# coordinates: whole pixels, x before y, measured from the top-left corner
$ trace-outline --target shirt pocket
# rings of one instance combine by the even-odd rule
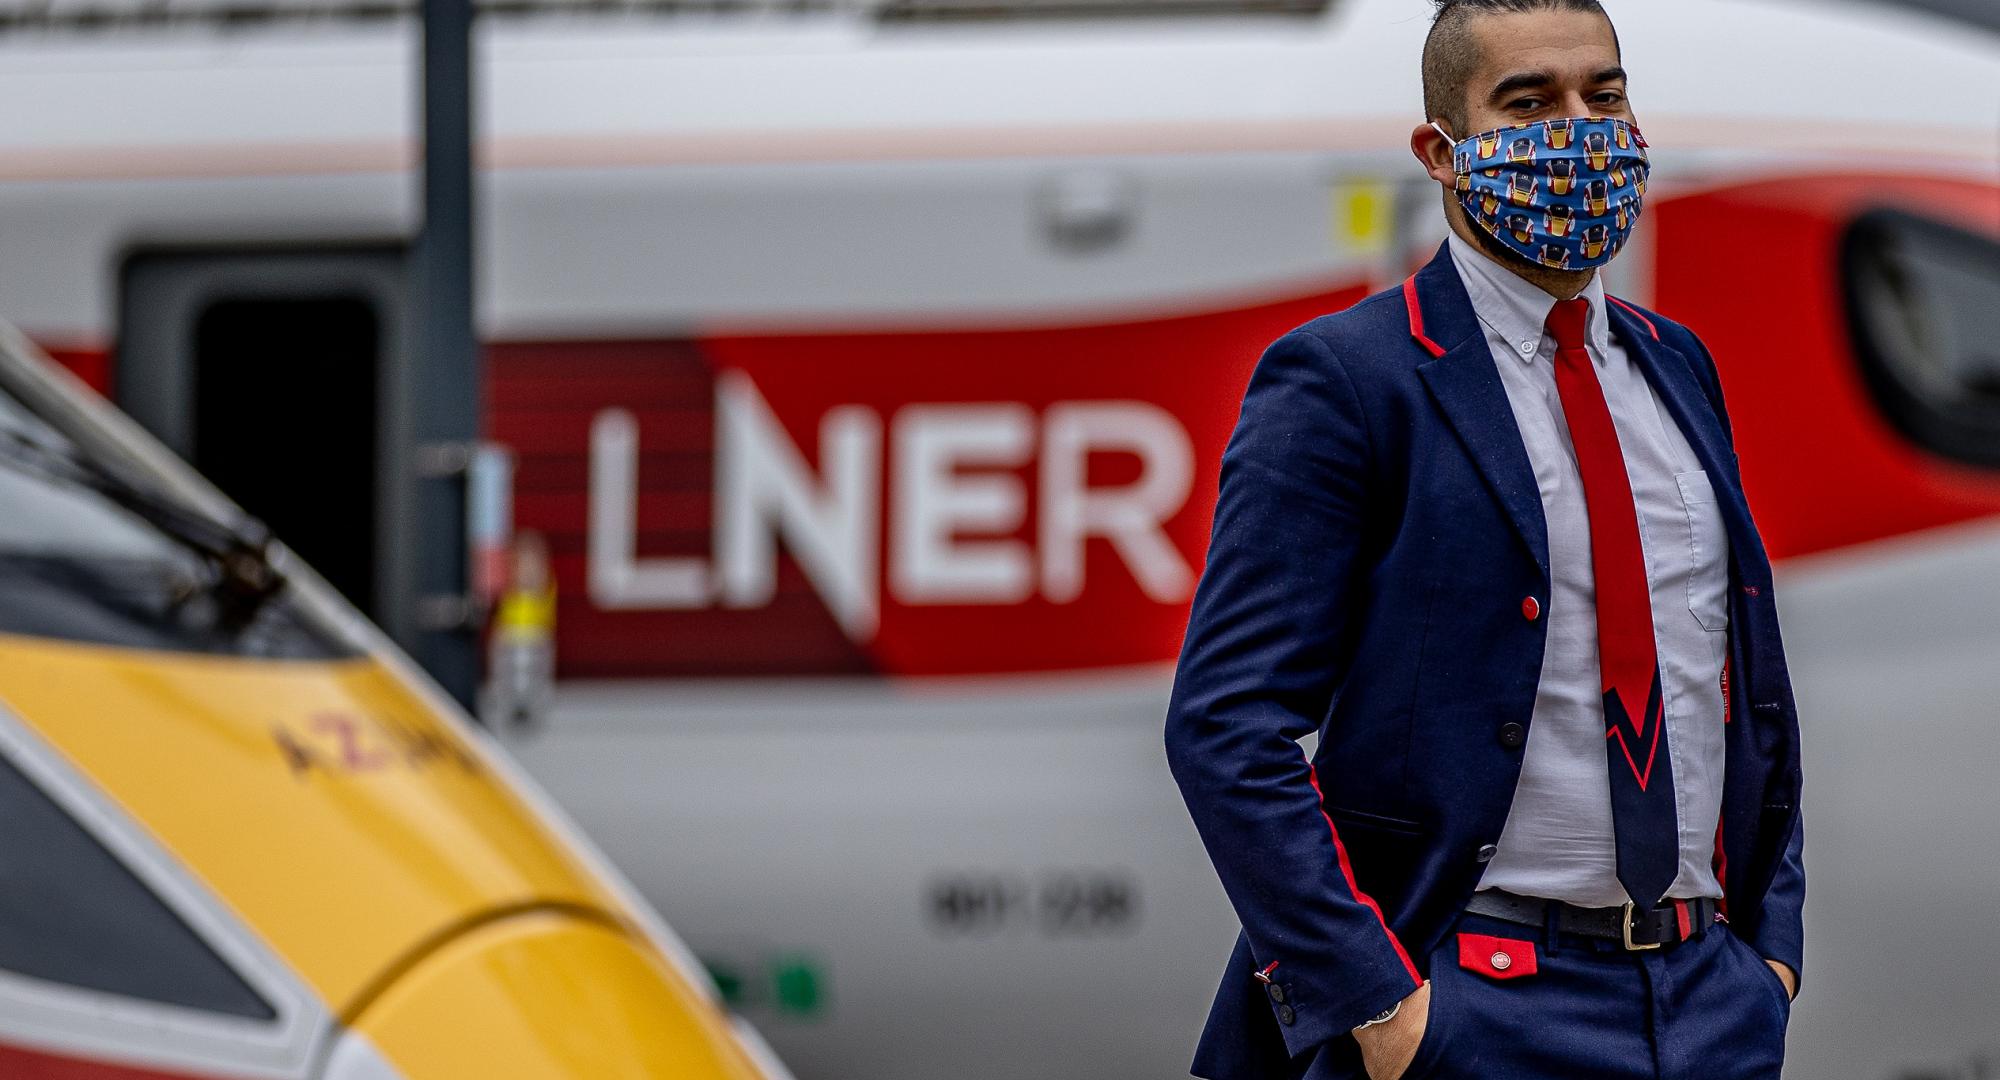
[[[1721,631],[1727,629],[1728,538],[1715,492],[1705,469],[1675,473],[1676,484],[1687,520],[1691,559],[1687,581],[1687,603],[1692,616],[1705,631]]]

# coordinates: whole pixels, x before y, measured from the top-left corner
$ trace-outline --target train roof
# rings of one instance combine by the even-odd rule
[[[732,14],[726,0],[706,15],[643,13],[494,18],[481,27],[481,120],[489,165],[512,168],[1276,150],[1397,152],[1420,109],[1416,59],[1427,20],[1426,0],[1330,0],[1319,12],[1198,17],[882,21],[878,0],[828,3],[779,18]],[[414,116],[410,21],[325,19],[224,25],[189,21],[67,35],[53,30],[0,33],[0,95],[35,105],[0,118],[0,180],[396,171],[411,164]],[[2000,104],[2000,51],[1993,38],[1907,7],[1819,0],[1613,0],[1642,117],[1655,144],[1843,154],[1903,154],[1991,166]],[[152,0],[73,0],[138,6]]]
[[[600,18],[607,15],[745,17],[762,20],[833,16],[881,24],[1035,22],[1209,18],[1318,17],[1343,0],[475,0],[474,9],[483,16],[502,18],[569,16]],[[0,0],[0,32],[58,32],[87,35],[200,24],[223,30],[283,25],[381,22],[415,18],[421,0]],[[1922,11],[2000,30],[2000,12],[1984,0],[1821,0],[1827,2]]]

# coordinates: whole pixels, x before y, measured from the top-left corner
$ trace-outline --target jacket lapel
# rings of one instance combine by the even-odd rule
[[[1461,440],[1537,565],[1547,574],[1549,567],[1546,525],[1537,482],[1503,384],[1465,288],[1454,267],[1447,247],[1441,247],[1436,257],[1414,277],[1414,288],[1406,291],[1406,306],[1411,308],[1411,336],[1428,349],[1443,351],[1417,370]]]
[[[1614,300],[1606,303],[1614,333],[1657,393],[1688,440],[1718,496],[1739,568],[1761,565],[1764,557],[1760,540],[1751,521],[1733,451],[1719,419],[1701,385],[1692,360],[1654,335],[1655,328],[1640,316]]]

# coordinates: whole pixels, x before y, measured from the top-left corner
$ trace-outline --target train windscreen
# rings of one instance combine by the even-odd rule
[[[270,564],[268,542],[253,524],[221,524],[84,450],[10,394],[0,390],[0,589],[9,599],[0,609],[0,632],[148,649],[294,659],[331,659],[351,653],[340,637],[293,601],[283,578]]]

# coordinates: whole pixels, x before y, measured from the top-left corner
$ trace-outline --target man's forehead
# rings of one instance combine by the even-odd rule
[[[1505,82],[1517,82],[1522,75],[1541,75],[1560,80],[1590,80],[1619,66],[1619,51],[1610,20],[1596,13],[1564,10],[1541,10],[1515,13],[1496,13],[1473,20],[1469,28],[1479,48],[1479,59],[1468,89],[1480,99]]]

